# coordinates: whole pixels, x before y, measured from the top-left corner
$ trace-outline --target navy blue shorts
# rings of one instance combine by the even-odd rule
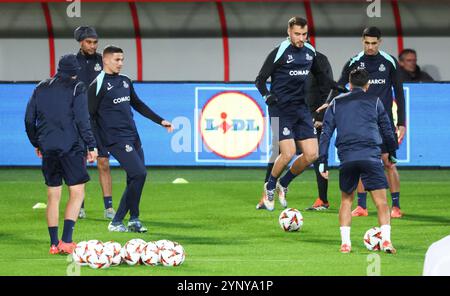
[[[50,187],[57,187],[62,185],[62,181],[64,178],[65,185],[72,186],[80,184],[84,184],[90,180],[87,170],[86,163],[86,156],[81,152],[79,153],[75,153],[69,154],[62,156],[43,156],[42,161],[42,170],[45,180],[45,184]]]
[[[371,191],[388,188],[388,183],[384,171],[384,167],[382,162],[365,160],[355,161],[346,162],[340,165],[339,172],[339,176],[340,190],[348,194],[352,193],[357,187],[360,177],[366,191]]]
[[[269,112],[271,123],[272,128],[274,133],[278,132],[278,140],[280,141],[288,139],[293,139],[297,141],[317,137],[317,133],[314,127],[313,120],[309,109],[306,104],[295,105],[296,108],[292,110],[285,110],[281,109],[275,105],[269,107]]]

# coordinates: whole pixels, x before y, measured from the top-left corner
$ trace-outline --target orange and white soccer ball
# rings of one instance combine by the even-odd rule
[[[284,231],[290,232],[297,231],[301,230],[301,229],[303,225],[303,217],[299,210],[294,208],[288,208],[284,210],[280,213],[279,219],[279,223],[281,227]]]
[[[107,249],[104,251],[98,252],[91,250],[88,251],[86,256],[86,260],[89,266],[90,267],[94,269],[105,269],[110,267],[111,265],[111,261],[112,257],[108,250]]]
[[[100,253],[103,249],[103,243],[101,241],[97,240],[90,240],[88,241],[87,242],[87,250],[89,251],[93,251],[97,253]]]
[[[181,245],[177,243],[173,243],[173,247],[170,247],[165,249],[160,252],[160,257],[161,263],[165,266],[178,266],[182,264],[184,262],[185,258],[185,253],[184,249]]]
[[[122,249],[122,257],[124,261],[125,262],[129,265],[135,265],[139,263],[141,258],[142,251],[146,243],[146,242],[141,239],[132,239],[125,244]]]
[[[78,243],[72,254],[73,261],[77,264],[83,266],[88,265],[88,263],[86,261],[86,257],[88,249],[88,244],[86,241],[82,241]]]
[[[164,240],[159,240],[155,242],[156,247],[157,246],[160,251],[175,247],[175,243],[169,240],[163,239]]]
[[[121,249],[122,251],[122,247],[119,242],[109,241],[105,243],[104,244],[104,249],[109,250],[106,252],[112,256],[111,261],[111,266],[116,266],[121,264],[122,260],[122,254]]]
[[[150,266],[155,266],[160,264],[161,263],[160,258],[160,250],[157,245],[153,242],[149,242],[144,245],[141,255],[141,260],[145,265]]]
[[[368,250],[372,251],[376,251],[380,250],[382,241],[381,230],[379,227],[374,227],[366,231],[363,238],[364,244]]]

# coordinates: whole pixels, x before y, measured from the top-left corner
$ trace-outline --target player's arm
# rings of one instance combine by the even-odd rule
[[[336,127],[335,118],[335,101],[332,101],[329,107],[326,111],[324,117],[321,136],[320,135],[319,152],[319,168],[320,172],[324,178],[328,178],[328,153],[330,141],[332,137],[334,131]]]
[[[89,151],[94,151],[97,145],[91,128],[88,106],[88,102],[87,91],[85,86],[83,82],[78,82],[74,89],[73,108],[74,120],[80,134],[81,138],[87,147]]]
[[[339,93],[328,85],[323,86],[319,86],[319,98],[315,98],[316,102],[314,109],[315,110],[319,109],[322,105],[326,103],[328,99],[334,97]],[[333,74],[332,69],[327,57],[324,55],[317,54],[317,61],[319,66],[328,77],[331,80],[333,80]],[[314,120],[319,122],[323,122],[325,112],[325,108],[318,111],[314,112]]]
[[[266,84],[268,79],[276,69],[279,66],[278,61],[275,61],[276,55],[278,51],[279,47],[277,47],[270,52],[266,59],[255,80],[255,85],[267,104],[270,105],[275,104],[278,100],[274,94],[270,94]]]
[[[338,82],[338,83],[334,81],[332,77],[327,76],[325,72],[321,68],[317,61],[317,58],[314,58],[311,70],[312,72],[318,80],[318,82],[322,87],[323,90],[327,90],[331,89],[334,92],[328,91],[327,94],[327,98],[324,104],[317,109],[316,112],[320,112],[328,107],[331,102],[338,92],[341,93],[349,92],[346,88]]]
[[[133,84],[130,80],[129,82],[130,88],[130,103],[133,108],[143,116],[164,127],[170,132],[174,131],[173,130],[173,126],[169,121],[165,120],[156,113],[141,100],[139,98],[134,89]]]
[[[382,136],[383,140],[387,147],[387,149],[390,154],[394,152],[398,149],[398,144],[395,140],[395,138],[391,127],[391,123],[387,113],[384,108],[384,106],[380,99],[378,99],[376,105],[376,109],[378,117],[378,124],[381,136]]]
[[[351,60],[347,61],[343,68],[341,72],[341,75],[337,83],[341,86],[344,87],[349,83],[349,75],[352,69],[351,70],[350,64]]]
[[[394,59],[397,68],[392,68],[391,78],[397,105],[397,124],[399,131],[399,142],[402,141],[406,131],[405,124],[406,119],[405,110],[405,100],[403,88],[403,84],[398,74],[399,65],[395,58]]]
[[[341,75],[338,81],[337,80],[338,89],[331,95],[329,95],[325,103],[326,104],[330,104],[334,97],[339,93],[336,92],[347,92],[346,87],[346,86],[349,82],[349,75],[351,71],[350,62],[352,60],[349,60],[344,66],[341,72]]]
[[[88,112],[89,110],[91,128],[94,133],[96,133],[97,129],[97,122],[98,110],[101,100],[103,93],[101,89],[99,93],[97,93],[97,80],[94,80],[90,85],[88,89],[87,96],[88,94]]]
[[[36,122],[37,114],[36,105],[36,101],[35,96],[36,90],[35,90],[30,98],[26,108],[25,117],[25,127],[28,138],[31,144],[36,148],[38,148],[37,131]]]

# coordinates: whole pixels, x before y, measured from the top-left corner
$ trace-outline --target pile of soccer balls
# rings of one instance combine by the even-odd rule
[[[161,240],[154,242],[146,242],[141,239],[132,239],[122,247],[119,243],[111,241],[104,243],[97,240],[83,241],[78,243],[72,255],[74,262],[82,266],[89,266],[94,269],[104,269],[113,266],[117,266],[123,263],[130,265],[134,265],[143,264],[149,266],[163,265],[164,266],[179,266],[185,261],[185,252],[183,247],[179,243],[166,240]]]
[[[301,230],[301,229],[303,225],[303,217],[299,210],[294,208],[288,208],[284,210],[280,213],[279,219],[279,223],[281,227],[284,231],[290,232],[297,231]]]

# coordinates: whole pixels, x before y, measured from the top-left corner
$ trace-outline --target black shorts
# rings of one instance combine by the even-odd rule
[[[309,110],[306,104],[297,105],[295,109],[287,111],[279,108],[275,105],[269,107],[269,112],[271,123],[272,128],[274,133],[278,132],[278,140],[280,141],[288,139],[293,139],[297,141],[317,137],[317,133],[314,127],[313,120]]]
[[[384,171],[383,163],[381,161],[368,161],[362,160],[360,161],[354,161],[346,162],[340,165],[339,172],[339,177],[340,189],[341,191],[349,194],[353,192],[357,187],[360,177],[366,191],[371,191],[388,188],[388,183]]]
[[[42,170],[45,180],[45,184],[48,186],[53,187],[62,186],[62,179],[64,179],[66,185],[70,186],[87,183],[90,179],[90,178],[87,172],[86,161],[85,155],[81,152],[82,153],[77,153],[69,154],[62,156],[43,156],[42,161]]]

